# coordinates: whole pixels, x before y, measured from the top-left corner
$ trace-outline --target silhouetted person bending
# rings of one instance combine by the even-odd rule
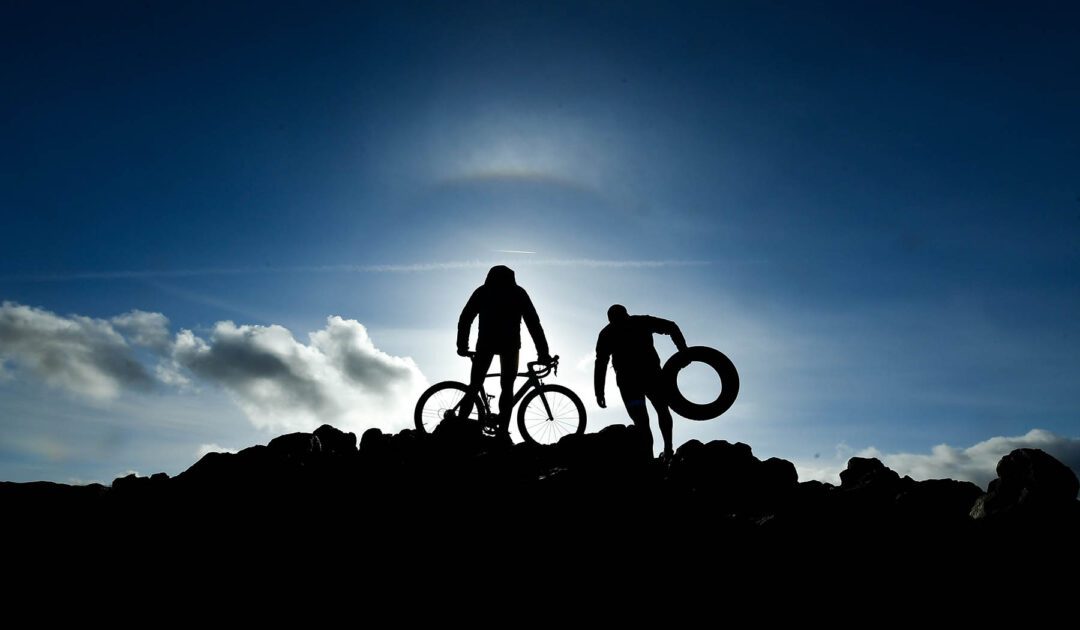
[[[513,398],[513,386],[517,375],[521,343],[520,326],[524,319],[538,353],[540,362],[550,362],[549,348],[536,311],[526,291],[516,284],[514,271],[507,267],[500,265],[491,268],[484,284],[475,290],[462,311],[458,322],[457,351],[460,356],[469,356],[469,339],[472,322],[479,315],[477,348],[471,369],[470,394],[478,392],[495,355],[500,356],[501,392],[499,399],[499,425],[497,437],[507,439]],[[468,395],[459,412],[463,418],[471,414],[473,395]]]
[[[624,306],[616,304],[608,309],[609,324],[600,332],[597,343],[594,378],[595,392],[598,404],[602,408],[606,408],[605,385],[609,357],[616,372],[617,383],[629,416],[648,438],[651,450],[653,441],[650,429],[646,398],[650,400],[657,411],[660,430],[664,441],[664,458],[672,456],[672,419],[661,383],[661,364],[653,343],[652,334],[670,335],[677,348],[683,351],[687,346],[681,331],[674,322],[646,315],[630,316]]]

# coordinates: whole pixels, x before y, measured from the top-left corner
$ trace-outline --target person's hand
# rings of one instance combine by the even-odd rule
[[[542,354],[538,356],[538,363],[546,365],[550,365],[552,362],[552,357],[548,354]]]
[[[606,400],[604,396],[602,395],[598,395],[597,398],[597,404],[598,404],[600,408],[606,408]]]
[[[470,351],[466,348],[458,348],[457,353],[459,356],[464,357],[470,357],[471,355]]]

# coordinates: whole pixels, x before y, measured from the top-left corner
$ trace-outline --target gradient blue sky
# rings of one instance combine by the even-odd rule
[[[761,2],[747,3],[525,3],[13,2],[0,9],[0,299],[54,321],[101,321],[135,310],[164,314],[170,336],[184,330],[211,344],[216,322],[285,327],[301,346],[334,315],[363,324],[379,351],[413,359],[425,382],[464,377],[467,366],[454,355],[454,327],[460,307],[494,261],[508,262],[534,298],[554,351],[568,359],[560,377],[592,405],[591,350],[610,303],[678,321],[690,342],[723,349],[741,370],[743,391],[730,413],[709,423],[676,421],[676,441],[720,438],[750,442],[759,456],[781,456],[823,470],[862,448],[919,455],[942,443],[960,448],[1040,429],[1075,447],[1080,427],[1080,9],[1074,3],[969,3]],[[205,370],[180,389],[163,383],[91,394],[52,378],[20,330],[0,337],[0,479],[107,480],[127,470],[180,472],[209,444],[240,449],[293,427],[259,421],[221,371]],[[409,399],[399,418],[342,419],[352,430],[407,424]],[[151,372],[166,360],[127,339],[132,357]],[[590,406],[594,426],[627,420],[618,405],[604,413]]]

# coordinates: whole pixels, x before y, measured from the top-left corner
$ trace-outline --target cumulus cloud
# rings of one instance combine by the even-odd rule
[[[155,375],[159,381],[166,385],[174,387],[180,390],[190,390],[194,389],[194,385],[191,379],[185,374],[183,369],[171,358],[168,360],[161,360],[155,368]]]
[[[985,488],[990,481],[996,477],[996,466],[1001,457],[1018,448],[1039,448],[1054,456],[1075,471],[1080,471],[1080,438],[1062,437],[1046,430],[1034,429],[1024,435],[1011,437],[994,437],[966,448],[958,448],[943,444],[933,447],[929,453],[884,453],[873,447],[854,453],[855,457],[876,457],[901,475],[908,475],[917,480],[947,478],[971,481]],[[831,465],[797,464],[800,480],[816,479],[834,484],[839,483],[839,473],[847,465],[845,460]]]
[[[297,342],[288,330],[280,326],[238,326],[230,321],[216,323],[208,343],[187,329],[177,334],[173,356],[175,362],[201,379],[220,385],[230,392],[253,421],[264,426],[291,424],[286,418],[299,410],[306,414],[322,415],[329,412],[329,402],[318,382],[321,375],[314,369],[317,358],[310,348]]]
[[[199,383],[223,387],[255,426],[271,430],[311,430],[326,422],[356,432],[375,425],[385,429],[405,428],[411,421],[412,405],[427,383],[413,359],[392,356],[378,349],[361,323],[335,316],[329,317],[324,329],[311,333],[306,343],[299,341],[283,326],[238,325],[230,321],[217,322],[206,339],[185,328],[172,338],[165,315],[137,310],[106,320],[73,315],[64,317],[42,309],[5,302],[0,307],[0,379],[8,379],[19,373],[34,375],[50,385],[96,399],[113,399],[126,390],[146,391],[156,384],[187,391]],[[153,352],[135,352],[138,346]]]
[[[312,346],[318,349],[349,381],[367,388],[374,393],[385,397],[392,395],[399,384],[415,376],[417,368],[413,360],[394,357],[380,351],[375,347],[364,326],[354,320],[346,320],[337,316],[330,316],[327,321],[327,328],[310,335]]]
[[[171,345],[171,335],[169,331],[169,320],[163,314],[138,310],[134,310],[128,313],[112,318],[110,322],[114,328],[125,335],[132,344],[148,348],[160,353],[167,353]]]
[[[0,364],[10,364],[17,369],[26,370],[50,385],[95,399],[112,399],[125,389],[147,390],[154,384],[154,377],[135,356],[130,345],[109,321],[75,315],[63,317],[49,311],[4,301],[0,306]]]
[[[185,329],[175,339],[172,356],[174,364],[202,380],[222,386],[257,427],[275,430],[310,430],[325,422],[355,431],[370,427],[397,428],[408,426],[412,403],[427,384],[412,359],[391,356],[377,349],[360,322],[331,316],[324,329],[310,334],[308,344],[296,340],[290,331],[280,326],[237,325],[228,321],[216,323],[207,341]]]

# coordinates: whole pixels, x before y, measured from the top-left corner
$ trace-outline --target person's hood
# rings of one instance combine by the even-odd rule
[[[486,278],[485,285],[491,287],[509,287],[516,286],[515,274],[513,270],[503,265],[499,265],[491,268]]]

